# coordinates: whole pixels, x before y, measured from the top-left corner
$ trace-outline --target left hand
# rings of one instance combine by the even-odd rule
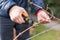
[[[37,19],[39,23],[44,23],[42,24],[48,23],[52,22],[51,21],[49,17],[44,10],[39,10],[37,15]]]
[[[14,22],[18,23],[19,24],[25,23],[25,21],[22,15],[27,16],[28,16],[28,14],[24,8],[19,6],[13,6],[9,11],[9,15],[11,20]]]

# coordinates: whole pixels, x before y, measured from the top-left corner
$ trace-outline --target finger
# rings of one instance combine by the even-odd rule
[[[46,22],[51,22],[49,16],[45,16],[47,17],[42,17],[44,18]]]
[[[45,21],[45,19],[43,18],[39,18],[41,19],[37,21],[41,23]]]
[[[51,22],[49,21],[51,20],[47,20],[41,17],[40,20],[38,20],[39,23],[43,23],[43,24]]]
[[[45,18],[45,20],[41,22],[41,23],[45,24],[46,22],[46,24],[51,22],[51,20],[46,20]]]
[[[49,16],[45,13],[47,12],[42,11],[42,14],[40,14],[42,18],[43,17],[45,19],[49,19]]]
[[[20,25],[21,24],[23,23],[19,17],[17,21]]]
[[[26,23],[25,22],[21,14],[19,17],[20,18],[19,21],[20,19],[22,23]]]
[[[48,23],[50,22],[44,20],[44,21],[39,22],[42,24]]]
[[[45,21],[40,21],[40,23],[44,24],[45,23],[47,22]]]
[[[49,16],[42,16],[42,18],[46,19],[50,19]]]
[[[22,24],[22,22],[20,18],[18,17],[20,16],[18,16],[14,18],[13,21],[19,24]]]
[[[52,21],[50,19],[46,19],[46,22],[50,23]]]
[[[28,14],[24,8],[23,10],[23,14],[24,16],[28,16]]]
[[[42,20],[41,16],[39,16],[37,18],[39,23],[41,22],[39,21],[43,21]]]
[[[14,22],[19,23],[19,21],[17,17],[16,16],[13,20]]]
[[[16,18],[16,22],[20,24],[24,23],[23,22],[20,17],[21,16],[17,16]]]
[[[51,19],[43,16],[38,15],[37,19],[38,17],[38,22],[41,23],[46,23],[51,22],[49,20]]]

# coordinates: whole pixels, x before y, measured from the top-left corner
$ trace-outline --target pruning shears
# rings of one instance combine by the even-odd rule
[[[23,13],[22,15],[25,22],[25,24],[30,24],[28,25],[32,26],[34,22],[33,21],[28,15],[27,13]]]

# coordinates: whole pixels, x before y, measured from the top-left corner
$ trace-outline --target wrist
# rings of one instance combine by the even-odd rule
[[[9,10],[9,15],[11,11],[12,12],[14,9],[15,11],[17,7],[18,10],[18,6],[16,5],[12,6]]]
[[[44,10],[40,9],[36,12],[36,16],[39,16],[37,15],[41,13],[40,12]]]
[[[11,6],[10,7],[8,10],[8,14],[10,10],[10,9],[14,7],[15,6],[17,5],[15,4]]]

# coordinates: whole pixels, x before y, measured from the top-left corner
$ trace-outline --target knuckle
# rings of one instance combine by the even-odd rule
[[[21,20],[20,22],[17,23],[22,24]]]
[[[11,18],[12,21],[15,21],[15,18]]]
[[[24,9],[23,7],[22,9]]]
[[[12,21],[16,20],[14,19],[16,18],[12,18]]]
[[[18,18],[20,16],[18,15],[14,18]]]
[[[13,22],[13,18],[9,18],[12,20]]]
[[[26,9],[22,8],[20,9],[24,10]]]
[[[10,19],[13,21],[14,21],[14,19]]]

